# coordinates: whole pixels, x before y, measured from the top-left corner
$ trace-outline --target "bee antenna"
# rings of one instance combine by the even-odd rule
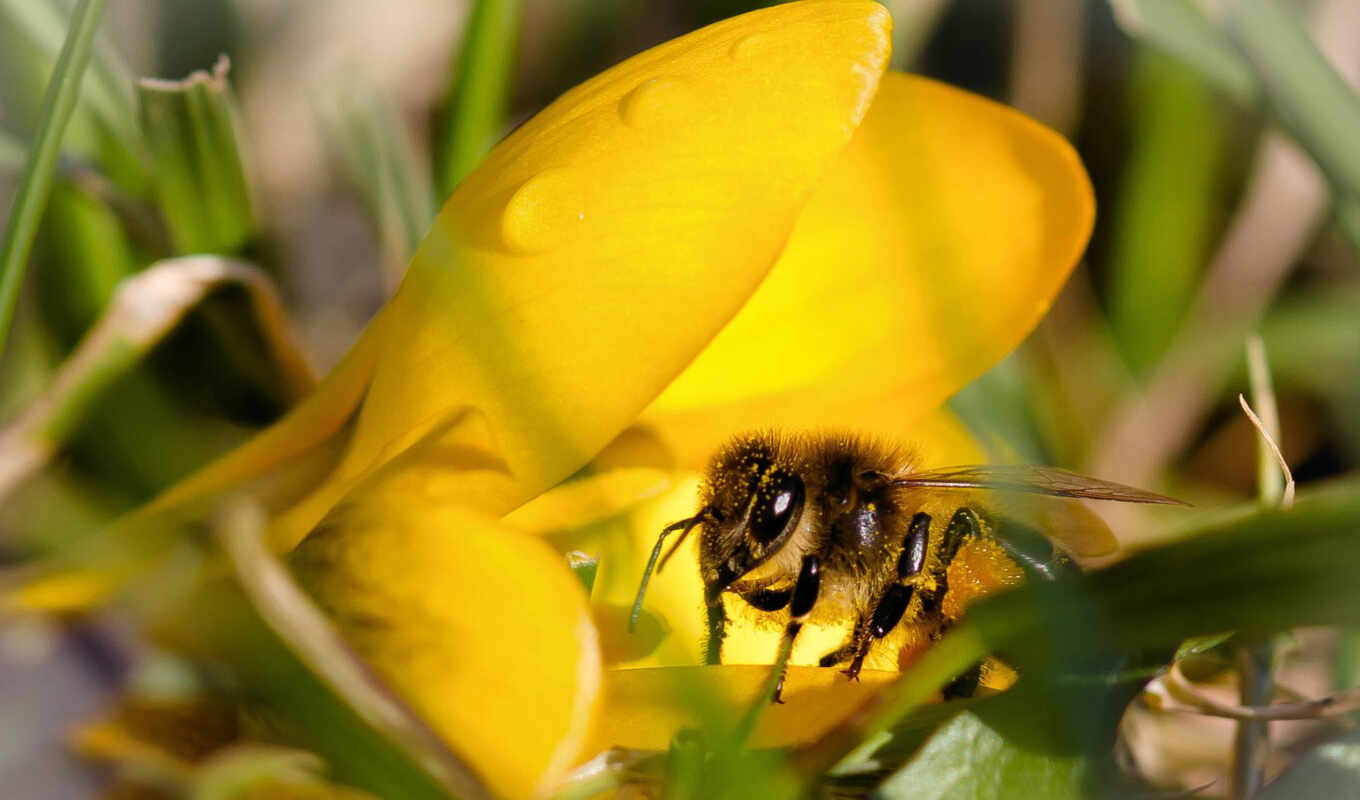
[[[692,529],[704,520],[702,515],[684,521],[685,524],[680,528],[681,533],[664,555],[660,558],[655,570],[656,574],[660,573],[674,554],[684,542]],[[675,530],[674,526],[669,530]],[[660,537],[657,544],[660,545]]]
[[[691,530],[709,517],[709,510],[705,509],[695,516],[678,521],[667,526],[660,533],[646,565],[630,615],[628,631],[633,632],[641,612],[644,596],[654,570],[658,573],[688,535]],[[677,531],[681,531],[681,535],[664,558],[659,558],[666,536]],[[656,565],[660,559],[660,566]]]

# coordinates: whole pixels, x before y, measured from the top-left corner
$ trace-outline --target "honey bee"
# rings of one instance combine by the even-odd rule
[[[1053,468],[1030,466],[966,466],[918,471],[909,451],[848,434],[783,435],[768,432],[738,435],[714,455],[706,468],[698,513],[667,526],[659,536],[643,576],[634,607],[635,618],[667,535],[681,533],[660,563],[662,567],[693,529],[700,529],[699,564],[708,617],[707,663],[719,663],[728,621],[723,595],[736,596],[760,615],[785,621],[781,649],[790,648],[806,621],[854,621],[846,641],[820,659],[821,667],[845,666],[844,674],[856,679],[869,653],[895,633],[898,648],[925,648],[957,618],[968,598],[994,591],[1025,576],[1051,578],[1074,565],[1071,556],[1100,556],[1116,550],[1117,542],[1098,517],[1064,498],[1180,505],[1175,499]],[[978,674],[961,676],[945,694],[972,694]],[[966,562],[969,587],[950,589],[951,576],[962,582],[956,562]]]

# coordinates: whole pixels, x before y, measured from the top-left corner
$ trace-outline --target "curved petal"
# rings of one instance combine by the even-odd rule
[[[495,457],[500,469],[485,469],[473,458],[459,476],[428,490],[452,502],[502,512],[581,466],[639,413],[737,311],[778,256],[811,188],[847,142],[872,100],[889,51],[889,18],[881,5],[866,1],[790,3],[727,20],[640,54],[567,93],[498,146],[447,202],[373,331],[381,340],[376,370],[346,458],[326,486],[279,525],[283,542],[311,526],[359,479],[418,442]],[[458,460],[442,457],[443,472],[458,471]]]
[[[586,596],[560,556],[538,538],[517,533],[479,515],[450,508],[364,506],[344,507],[290,556],[290,567],[359,653],[501,796],[539,796],[552,788],[580,754],[597,704],[601,681],[601,658]]]
[[[760,424],[796,428],[836,423],[868,404],[888,413],[878,425],[899,429],[941,402],[1013,349],[1041,318],[1083,250],[1094,218],[1090,184],[1076,154],[1062,137],[1008,107],[928,80],[889,72],[862,126],[808,203],[780,261],[738,315],[648,409],[643,419],[687,463],[713,447],[713,430]]]

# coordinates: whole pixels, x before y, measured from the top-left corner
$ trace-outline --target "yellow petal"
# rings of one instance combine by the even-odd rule
[[[693,703],[684,702],[685,695],[699,692],[722,699],[733,708],[743,709],[756,697],[771,668],[764,666],[720,666],[609,670],[606,674],[606,701],[584,754],[591,755],[612,746],[643,749],[667,749],[674,734],[682,728],[696,726],[702,722]],[[897,677],[898,672],[862,671],[859,681],[850,681],[837,670],[812,667],[790,667],[785,681],[782,704],[772,704],[765,710],[749,744],[753,747],[783,747],[818,739],[867,700],[883,684]]]
[[[539,539],[521,534],[474,513],[448,508],[379,507],[370,505],[343,509],[293,553],[289,560],[301,581],[361,655],[402,696],[499,795],[522,798],[548,792],[580,755],[600,688],[602,662],[584,591],[561,557]]]
[[[889,53],[889,18],[881,5],[865,2],[795,2],[733,18],[647,51],[567,93],[498,146],[450,199],[412,260],[406,279],[370,333],[381,337],[376,370],[346,458],[327,484],[276,526],[282,543],[306,531],[356,482],[419,442],[442,453],[420,469],[426,495],[502,513],[585,463],[636,416],[734,314],[778,257],[810,189],[848,141],[869,106]]]
[[[713,430],[759,425],[793,428],[834,424],[868,404],[883,412],[873,430],[903,427],[962,387],[1015,347],[1043,315],[1084,248],[1094,216],[1089,181],[1074,151],[1060,136],[1010,108],[925,79],[888,73],[862,126],[809,202],[781,259],[743,309],[649,409],[643,420],[687,463],[712,447]]]
[[[655,467],[620,467],[572,479],[536,497],[504,517],[504,521],[509,525],[530,534],[544,536],[592,526],[629,513],[645,502],[664,492],[672,486],[672,473]]]

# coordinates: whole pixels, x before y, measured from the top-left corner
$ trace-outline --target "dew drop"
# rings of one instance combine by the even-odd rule
[[[685,91],[683,82],[676,78],[661,77],[650,79],[640,84],[624,96],[620,102],[619,113],[626,124],[636,128],[654,128],[679,115],[683,115],[686,111]]]
[[[732,45],[730,53],[733,59],[740,60],[746,60],[756,55],[764,49],[766,38],[760,34],[749,34],[739,39]]]
[[[501,232],[504,243],[509,250],[522,254],[537,254],[556,248],[569,238],[585,219],[584,201],[581,195],[582,179],[576,170],[568,168],[550,168],[530,178],[513,193],[501,217]]]

